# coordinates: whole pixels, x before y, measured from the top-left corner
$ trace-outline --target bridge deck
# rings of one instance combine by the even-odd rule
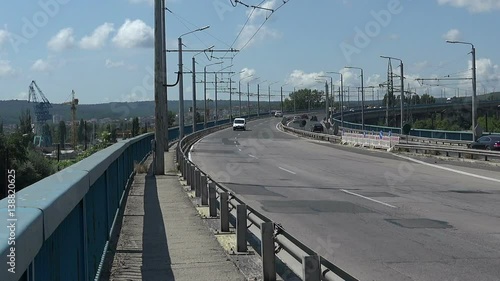
[[[226,254],[214,236],[202,221],[190,200],[184,192],[174,168],[174,152],[166,152],[165,157],[166,175],[153,177],[140,174],[136,176],[128,197],[125,208],[120,233],[115,252],[110,255],[113,260],[111,269],[104,275],[102,280],[174,280],[178,281],[187,280],[241,280],[245,279],[236,266],[228,258]],[[150,158],[147,163],[152,163]]]

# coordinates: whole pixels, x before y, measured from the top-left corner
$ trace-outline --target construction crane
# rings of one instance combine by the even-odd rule
[[[35,130],[34,145],[39,147],[43,147],[50,146],[52,143],[50,132],[50,130],[44,130],[43,127],[47,120],[50,120],[52,117],[49,112],[49,110],[52,106],[41,90],[38,86],[33,80],[29,86],[29,92],[28,103],[34,103],[35,121]]]
[[[76,115],[77,107],[79,100],[75,98],[75,93],[73,89],[71,94],[72,96],[72,100],[68,102],[62,103],[71,105],[72,117],[72,143],[73,149],[77,150],[76,149],[77,143],[77,122]]]

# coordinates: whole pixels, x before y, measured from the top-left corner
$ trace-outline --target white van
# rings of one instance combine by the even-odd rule
[[[246,122],[245,118],[235,118],[233,122],[233,131],[238,130],[246,130]]]

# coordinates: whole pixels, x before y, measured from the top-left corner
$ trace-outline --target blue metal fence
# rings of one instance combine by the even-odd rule
[[[0,233],[0,260],[2,267],[0,274],[0,281],[20,280],[33,281],[57,281],[76,280],[89,281],[94,279],[102,267],[103,256],[107,249],[112,229],[117,217],[135,162],[140,162],[151,151],[151,141],[155,136],[151,133],[121,141],[85,159],[16,193],[15,220],[15,231],[11,232],[2,227]],[[9,226],[9,197],[0,201],[0,214]],[[171,142],[180,136],[178,127],[168,129],[168,137]],[[185,125],[185,134],[191,133],[193,125]],[[9,237],[15,237],[15,245],[8,245]],[[228,124],[230,120],[218,120],[217,125]],[[13,273],[9,272],[9,260],[15,268]],[[215,127],[215,121],[209,121],[207,127]],[[196,124],[198,130],[203,129],[204,123]]]
[[[0,247],[2,268],[0,272],[0,280],[62,280],[93,280],[99,269],[105,247],[110,237],[110,232],[114,222],[130,176],[134,168],[134,162],[139,162],[149,153],[153,134],[147,134],[119,142],[75,164],[16,193],[15,219],[15,231],[11,232],[2,227],[0,234]],[[9,203],[7,198],[0,201],[0,214],[4,217],[6,222],[9,217]],[[15,273],[8,272],[9,261],[15,261]],[[10,237],[15,237],[15,249],[6,243]],[[168,133],[175,138],[178,130],[173,129]]]

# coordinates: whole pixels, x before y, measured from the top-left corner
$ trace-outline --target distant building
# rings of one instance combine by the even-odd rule
[[[60,115],[54,114],[52,117],[53,124],[58,124],[61,120],[62,122],[62,116]]]

